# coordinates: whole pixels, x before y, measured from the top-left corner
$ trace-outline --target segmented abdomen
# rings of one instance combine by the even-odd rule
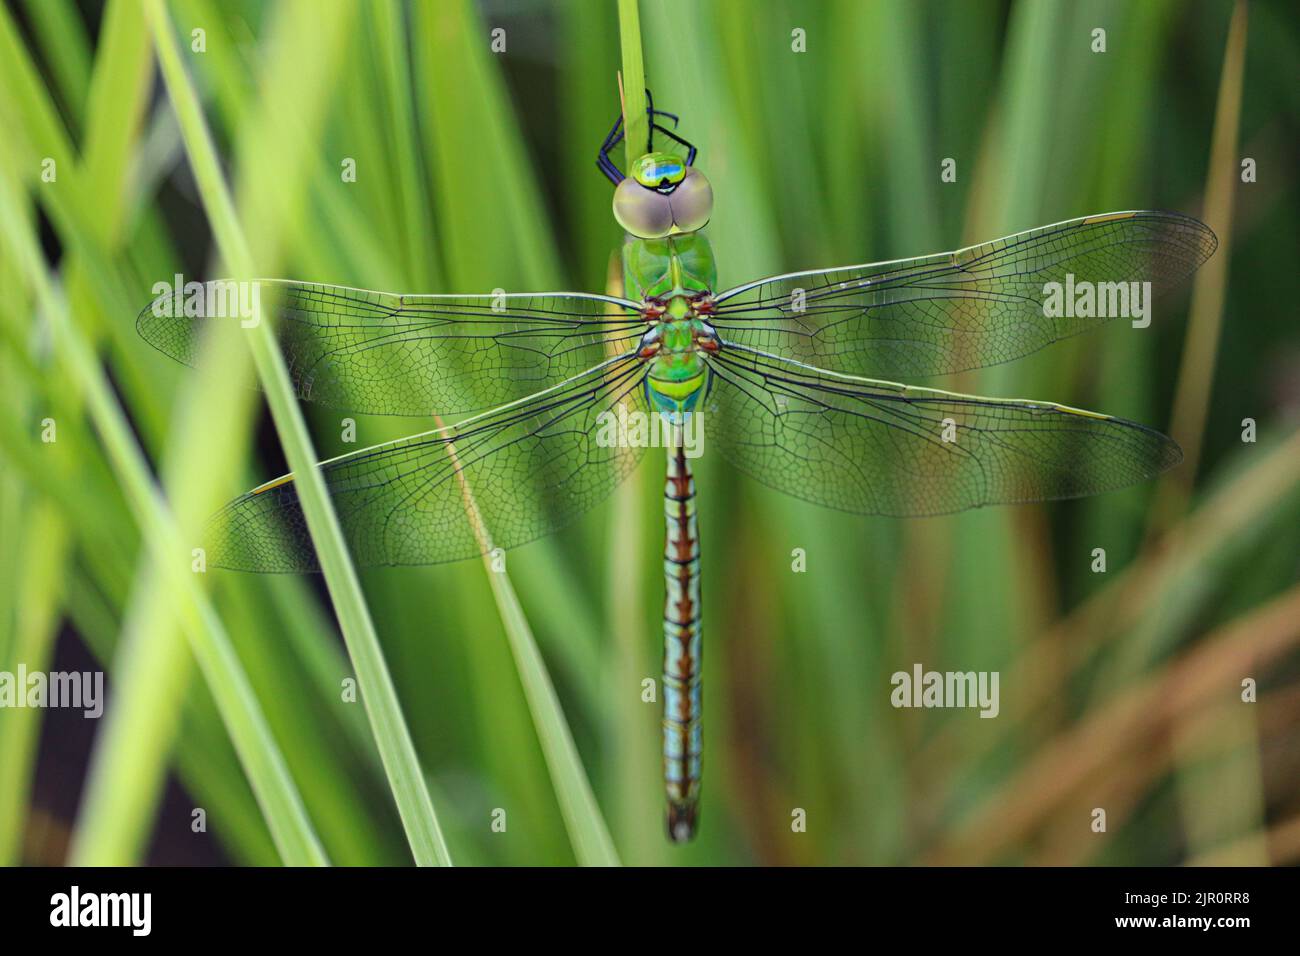
[[[664,624],[665,643],[663,673],[664,718],[664,772],[667,800],[667,825],[670,838],[678,843],[689,839],[695,834],[700,786],[702,739],[701,712],[701,641],[699,587],[700,557],[695,508],[695,487],[682,443],[669,453],[665,495],[665,512],[667,528],[664,565],[666,589]]]

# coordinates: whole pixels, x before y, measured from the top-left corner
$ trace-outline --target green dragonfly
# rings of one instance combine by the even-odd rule
[[[977,397],[887,380],[948,374],[1016,359],[1118,317],[1149,316],[1149,289],[1169,286],[1203,263],[1218,245],[1212,231],[1194,219],[1166,212],[1130,211],[1083,217],[935,256],[776,275],[719,291],[712,247],[702,232],[713,208],[710,183],[694,164],[697,149],[667,126],[678,120],[650,104],[647,150],[624,176],[608,155],[623,138],[621,116],[601,146],[597,163],[614,185],[613,213],[626,235],[622,250],[625,297],[577,292],[406,295],[295,281],[260,280],[275,302],[275,329],[300,399],[367,414],[469,416],[426,432],[334,458],[319,464],[354,558],[361,565],[423,565],[518,547],[564,526],[599,503],[637,466],[649,442],[600,440],[611,415],[641,415],[667,423],[663,756],[669,838],[684,842],[696,833],[702,752],[700,547],[687,433],[701,422],[708,446],[761,483],[818,504],[862,515],[941,515],[989,505],[1071,498],[1104,492],[1151,478],[1182,460],[1175,441],[1141,424],[1048,402]],[[313,572],[319,567],[291,474],[232,500],[212,521],[208,559],[216,566],[258,572]],[[142,311],[137,328],[147,341],[176,360],[192,364],[212,318],[180,307],[178,289]]]

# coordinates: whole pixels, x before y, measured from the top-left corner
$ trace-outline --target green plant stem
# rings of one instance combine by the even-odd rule
[[[491,569],[491,555],[485,555],[488,576],[538,735],[577,860],[582,866],[620,866],[620,861],[534,637],[507,574]]]
[[[70,865],[135,865],[147,848],[180,721],[179,715],[192,687],[193,656],[176,623],[165,584],[166,576],[147,551],[140,553],[131,593],[112,656],[114,701],[96,739],[68,858]],[[106,12],[88,100],[90,131],[78,174],[88,193],[99,196],[88,240],[111,253],[121,252],[119,242],[129,188],[128,159],[141,127],[152,82],[149,66],[151,44],[140,7],[117,3]],[[251,427],[253,395],[230,393],[225,385],[238,375],[227,360],[247,358],[228,346],[224,351],[207,353],[208,370],[187,380],[170,434],[176,436],[159,463],[164,495],[184,536],[215,508],[244,465],[241,453]],[[67,280],[69,304],[75,314],[91,311],[96,293],[79,261]],[[222,400],[226,413],[213,423],[212,402]]]
[[[1220,76],[1205,189],[1204,220],[1219,237],[1219,249],[1195,276],[1189,313],[1188,328],[1174,398],[1170,434],[1184,450],[1183,466],[1161,479],[1160,496],[1153,509],[1152,530],[1160,531],[1187,509],[1198,470],[1217,362],[1233,243],[1234,201],[1237,187],[1238,141],[1241,116],[1247,42],[1247,5],[1239,0],[1234,6]]]
[[[289,465],[326,582],[356,674],[363,702],[414,858],[418,865],[451,865],[451,861],[378,639],[336,516],[317,465],[317,459],[267,316],[263,315],[251,331],[250,342],[254,360]],[[182,137],[223,258],[236,278],[247,281],[253,273],[252,255],[237,218],[196,94],[183,67],[172,26],[161,0],[151,0],[147,8],[164,78],[182,130]]]
[[[488,529],[477,506],[472,489],[461,471],[454,446],[448,445],[448,453],[458,477],[467,516],[471,523],[483,556],[483,562],[551,777],[554,789],[575,854],[580,864],[586,866],[619,866],[620,862],[558,699],[531,629],[504,567],[496,564],[498,558]]]
[[[72,378],[85,389],[87,405],[116,474],[145,539],[166,575],[166,587],[174,595],[175,610],[218,706],[284,862],[290,865],[323,865],[326,857],[225,630],[187,563],[188,550],[155,483],[129,425],[94,354],[68,318],[65,304],[56,292],[31,235],[22,231],[17,197],[11,194],[10,181],[0,176],[0,226],[14,258],[26,274],[52,330],[56,347]]]
[[[69,549],[69,536],[62,517],[47,499],[27,503],[27,515],[15,537],[23,559],[13,581],[14,610],[12,643],[0,647],[0,666],[11,671],[24,664],[30,673],[44,669],[53,655],[63,605],[64,575]],[[0,790],[0,867],[21,864],[23,836],[35,766],[36,747],[41,731],[40,710],[16,709],[0,722],[0,776],[6,783]]]
[[[642,154],[649,130],[646,108],[645,90],[646,86],[638,6],[638,0],[619,0],[620,43],[622,54],[622,84],[626,169],[630,171],[632,163]]]

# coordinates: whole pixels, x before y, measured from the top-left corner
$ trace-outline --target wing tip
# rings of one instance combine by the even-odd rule
[[[1161,448],[1161,458],[1157,474],[1161,474],[1182,464],[1184,460],[1184,452],[1176,440],[1162,433],[1158,433],[1162,439]]]
[[[135,325],[138,336],[156,350],[176,362],[191,367],[196,367],[198,345],[194,332],[196,322],[191,318],[176,312],[177,293],[169,292],[154,297],[137,315]],[[171,299],[173,303],[170,315],[160,314],[158,304]]]
[[[290,474],[272,480],[230,501],[208,519],[201,537],[209,565],[215,568],[248,573],[313,573],[321,570],[291,484],[294,475]],[[262,495],[277,488],[286,489],[279,495]]]
[[[1208,260],[1219,247],[1219,237],[1209,225],[1193,216],[1175,210],[1146,210],[1132,212],[1128,217],[1147,216],[1175,225],[1186,233],[1191,233],[1191,271],[1198,268]]]

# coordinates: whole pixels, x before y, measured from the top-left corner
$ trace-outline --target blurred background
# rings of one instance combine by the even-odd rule
[[[705,777],[700,838],[680,849],[663,838],[658,704],[641,701],[641,680],[660,676],[663,461],[653,453],[612,498],[566,531],[508,554],[508,571],[619,857],[626,864],[1293,864],[1300,860],[1300,340],[1297,336],[1297,18],[1294,3],[1186,2],[641,0],[645,69],[658,106],[678,113],[716,190],[712,240],[724,288],[771,273],[927,254],[1086,214],[1144,208],[1177,210],[1210,223],[1221,245],[1193,285],[1159,305],[1150,330],[1115,325],[1006,366],[933,384],[976,393],[1050,400],[1127,417],[1174,434],[1188,459],[1160,481],[1090,500],[909,521],[847,517],[768,491],[706,454],[697,473],[704,558]],[[7,193],[0,247],[0,670],[106,670],[110,708],[99,722],[67,710],[0,709],[0,863],[278,864],[282,857],[208,685],[193,662],[166,577],[154,566],[102,421],[125,421],[184,528],[286,466],[263,401],[226,366],[179,367],[138,339],[133,322],[159,280],[223,275],[209,214],[196,184],[141,3],[7,0],[0,16],[0,181]],[[614,2],[259,3],[176,0],[165,5],[230,185],[257,274],[401,291],[604,290],[620,238],[594,156],[618,110],[619,22]],[[578,859],[487,573],[472,562],[362,572],[363,588],[452,858],[459,864],[569,864]],[[321,579],[212,571],[200,577],[326,857],[336,864],[407,864],[412,857],[362,708],[339,689],[352,670]],[[919,662],[928,669],[1000,671],[1001,714],[891,708],[890,676]],[[305,408],[319,458],[346,452],[337,411]],[[428,422],[355,416],[361,445],[424,430]],[[75,340],[110,387],[102,396],[63,346]],[[491,830],[494,808],[507,810],[506,833]]]

